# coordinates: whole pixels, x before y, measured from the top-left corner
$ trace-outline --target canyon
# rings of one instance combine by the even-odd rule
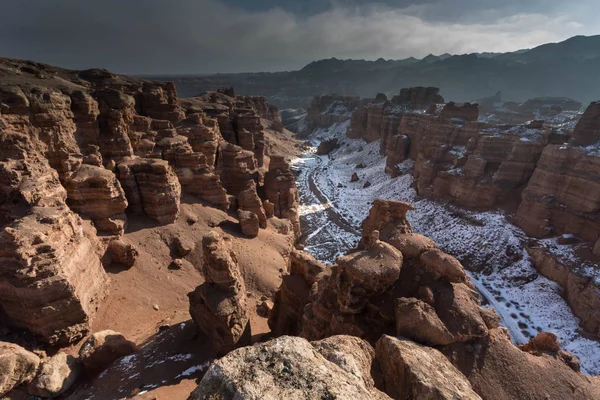
[[[523,125],[495,124],[498,112],[480,116],[477,104],[445,103],[438,88],[407,88],[390,99],[383,93],[371,99],[332,95],[315,98],[296,135],[284,128],[280,112],[263,97],[238,95],[231,87],[180,99],[173,84],[122,76],[100,69],[73,71],[28,61],[0,59],[0,396],[8,399],[43,398],[238,399],[280,398],[399,399],[479,399],[600,398],[600,343],[581,334],[575,312],[590,335],[598,334],[594,283],[574,267],[579,259],[595,263],[595,150],[600,128],[598,104],[592,104],[582,116],[571,103],[542,112],[535,108],[536,120]],[[568,308],[553,282],[525,270],[528,262],[564,288]],[[501,113],[524,117],[528,111],[500,106]],[[548,323],[535,312],[553,315],[564,325]],[[539,295],[534,303],[514,293]]]

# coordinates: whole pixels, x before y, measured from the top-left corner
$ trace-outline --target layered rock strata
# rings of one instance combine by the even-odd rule
[[[250,339],[249,308],[245,284],[235,256],[227,239],[216,232],[213,232],[203,238],[203,270],[206,282],[196,288],[194,292],[189,293],[190,305],[190,314],[199,327],[208,337],[211,341],[215,350],[222,355],[226,354],[238,346],[249,345]]]

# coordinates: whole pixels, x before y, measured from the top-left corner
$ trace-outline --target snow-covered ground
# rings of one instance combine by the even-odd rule
[[[503,318],[504,325],[510,330],[515,342],[523,343],[540,331],[548,331],[557,334],[565,349],[580,357],[584,371],[590,374],[600,374],[600,343],[586,338],[580,333],[579,322],[561,296],[561,287],[537,273],[524,247],[525,236],[521,230],[510,224],[501,212],[472,212],[419,197],[412,187],[412,161],[407,161],[400,167],[407,172],[394,179],[384,173],[385,158],[379,154],[379,141],[367,144],[363,141],[345,138],[349,121],[316,131],[312,136],[315,145],[322,140],[337,136],[342,146],[327,156],[320,156],[309,152],[293,162],[298,174],[298,185],[301,192],[301,218],[306,230],[305,249],[322,261],[329,262],[354,247],[360,238],[360,225],[367,215],[373,201],[379,197],[411,202],[417,209],[407,215],[414,230],[432,238],[445,251],[452,254],[471,267],[470,275],[485,299]],[[355,171],[359,176],[359,182],[350,183],[350,177]],[[340,225],[338,218],[350,226]],[[355,168],[362,163],[366,168]],[[365,187],[367,180],[371,186]]]

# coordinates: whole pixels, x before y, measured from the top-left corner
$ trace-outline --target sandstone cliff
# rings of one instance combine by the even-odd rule
[[[144,214],[161,224],[174,223],[182,212],[182,198],[188,196],[227,211],[233,199],[252,182],[264,194],[264,176],[268,171],[270,148],[265,138],[266,126],[280,120],[279,112],[262,97],[237,96],[232,92],[214,92],[189,101],[179,101],[173,85],[116,75],[104,70],[71,71],[31,62],[0,59],[0,186],[3,194],[0,198],[0,307],[11,325],[27,329],[46,342],[63,344],[77,341],[87,334],[97,309],[108,292],[108,279],[100,260],[107,242],[98,240],[97,235],[121,236],[127,230],[127,215]],[[279,165],[285,175],[273,179],[268,193],[277,197],[276,215],[298,223],[294,178],[273,153],[274,165]],[[246,196],[243,208],[257,212],[261,229],[267,226],[261,199],[255,188],[253,196]]]

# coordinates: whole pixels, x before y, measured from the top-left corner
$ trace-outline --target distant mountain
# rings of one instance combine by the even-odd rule
[[[600,99],[600,36],[577,36],[562,42],[545,44],[535,48],[506,53],[477,53],[462,55],[429,55],[420,60],[412,57],[400,60],[342,60],[334,58],[312,62],[298,71],[273,73],[222,74],[205,76],[167,77],[152,77],[153,79],[175,81],[180,96],[190,97],[206,91],[233,85],[238,94],[266,95],[270,102],[282,108],[294,108],[307,107],[313,96],[328,93],[371,97],[380,91],[389,95],[397,93],[402,87],[419,86],[436,86],[441,88],[441,93],[447,100],[469,101],[490,96],[501,90],[505,100],[523,101],[534,97],[555,96],[567,96],[585,102]]]

